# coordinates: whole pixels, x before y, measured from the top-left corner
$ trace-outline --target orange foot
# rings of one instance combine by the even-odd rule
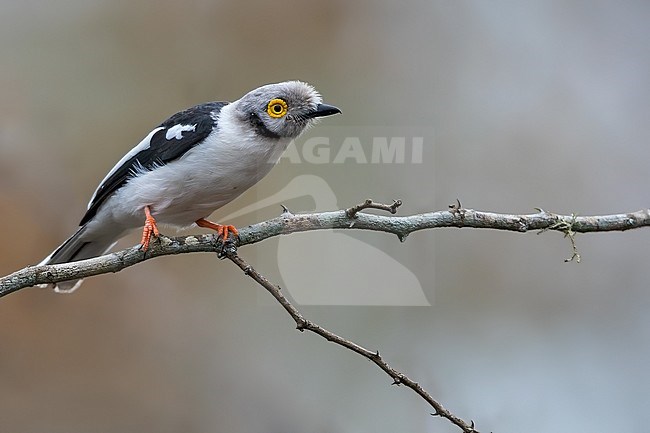
[[[143,228],[143,232],[140,244],[141,244],[141,249],[146,252],[148,250],[150,242],[152,235],[158,237],[160,233],[157,227],[156,221],[151,214],[149,206],[145,206],[144,211],[146,216],[145,223]]]
[[[207,228],[215,230],[218,234],[224,241],[228,239],[229,234],[231,233],[236,236],[238,235],[238,230],[234,226],[230,225],[223,225],[211,222],[202,218],[198,220],[197,219],[196,224],[200,227]]]

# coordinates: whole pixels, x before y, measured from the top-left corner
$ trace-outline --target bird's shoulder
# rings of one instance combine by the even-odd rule
[[[180,157],[192,148],[202,142],[218,125],[219,114],[222,108],[228,104],[227,102],[209,102],[194,106],[179,112],[171,116],[154,129],[137,145],[122,158],[109,172],[99,185],[89,202],[87,211],[79,224],[82,225],[89,221],[97,212],[99,208],[110,196],[127,182],[130,177],[143,171],[149,171],[166,164]]]

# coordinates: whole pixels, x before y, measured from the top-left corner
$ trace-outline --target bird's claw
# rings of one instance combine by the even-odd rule
[[[238,230],[234,226],[230,225],[224,225],[218,224],[204,219],[200,219],[195,222],[199,227],[208,228],[216,231],[219,237],[223,239],[224,241],[228,240],[230,234],[233,234],[234,236],[238,236]]]
[[[226,257],[230,254],[236,252],[236,241],[235,237],[239,235],[238,231],[233,225],[223,225],[212,222],[205,219],[200,219],[195,222],[199,227],[208,228],[216,231],[218,235],[219,243],[217,250],[217,254],[218,258],[222,259]]]
[[[146,218],[145,219],[145,223],[143,228],[143,232],[140,244],[141,246],[141,250],[145,252],[149,249],[150,242],[152,235],[155,237],[159,237],[160,235],[155,218],[151,214],[149,206],[145,206],[144,210]]]
[[[229,225],[217,225],[219,226],[216,230],[220,238],[221,237],[222,238],[224,242],[229,240],[229,234],[233,234],[234,236],[238,236],[238,231],[235,226]]]

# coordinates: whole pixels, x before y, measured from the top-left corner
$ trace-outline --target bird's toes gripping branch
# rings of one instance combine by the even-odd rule
[[[208,228],[216,231],[223,241],[227,241],[230,234],[233,234],[234,236],[238,236],[238,230],[234,226],[230,225],[223,225],[211,222],[202,218],[198,220],[197,219],[196,223],[199,227]]]
[[[140,242],[142,251],[146,252],[148,250],[150,242],[152,235],[156,237],[160,235],[157,225],[156,221],[152,215],[149,206],[145,206],[144,210],[145,214],[145,220],[142,237]]]
[[[234,245],[234,237],[238,236],[238,230],[233,225],[223,225],[211,222],[202,218],[196,221],[196,223],[199,227],[208,228],[216,231],[223,243],[224,247],[231,244]],[[155,218],[153,217],[149,206],[145,206],[144,210],[145,214],[145,220],[142,237],[140,242],[142,251],[146,252],[148,250],[152,236],[157,237],[160,235]]]
[[[211,222],[202,218],[196,221],[196,223],[199,227],[208,228],[216,231],[221,241],[219,250],[217,252],[218,257],[221,259],[225,258],[228,254],[236,252],[236,244],[235,237],[239,235],[238,231],[233,225],[223,225]]]

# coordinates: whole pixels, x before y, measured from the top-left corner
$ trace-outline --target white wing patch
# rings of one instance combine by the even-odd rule
[[[150,142],[154,134],[161,130],[165,127],[158,127],[153,130],[137,145],[121,158],[118,162],[109,172],[101,182],[93,194],[89,202],[87,207],[89,209],[94,200],[97,193],[106,180],[132,157],[141,151],[146,149],[150,147]]]
[[[197,124],[191,125],[185,125],[177,124],[167,130],[165,136],[166,140],[170,140],[173,138],[180,140],[183,138],[182,133],[188,131],[195,131]]]

